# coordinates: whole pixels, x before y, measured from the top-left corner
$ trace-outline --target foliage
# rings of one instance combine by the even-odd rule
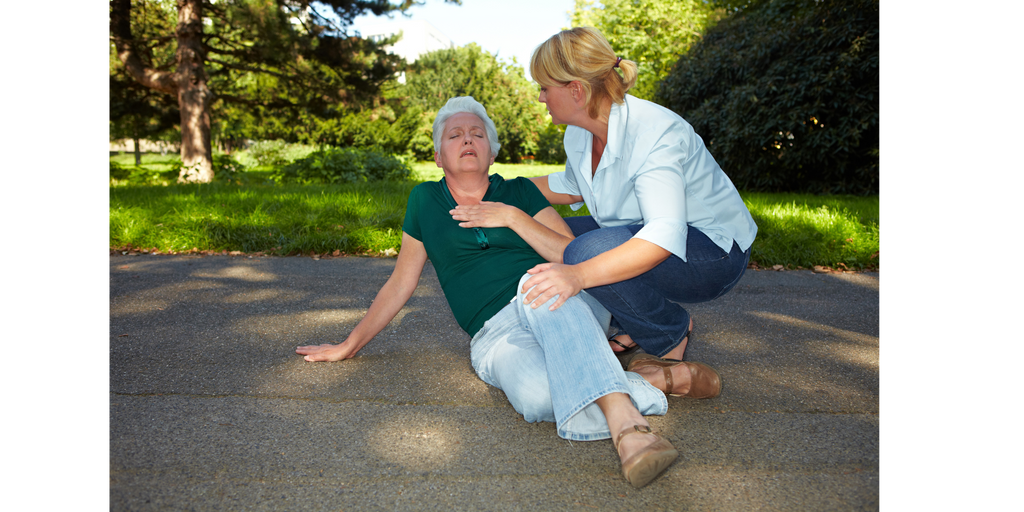
[[[112,50],[110,57],[110,69],[108,93],[109,97],[109,136],[111,141],[121,139],[171,140],[180,136],[177,130],[177,125],[180,121],[177,98],[143,86],[126,74],[122,64]],[[157,37],[157,31],[173,28],[175,21],[169,12],[159,9],[147,9],[143,7],[132,13],[141,19],[137,22],[140,39],[149,40]],[[140,151],[136,151],[137,157],[141,157]]]
[[[802,191],[818,193],[874,194],[878,193],[879,131],[879,9],[877,0],[823,0],[814,3],[792,0],[758,2],[741,10],[706,33],[704,39],[681,59],[659,89],[660,102],[686,118],[708,143],[708,147],[739,189],[761,191]]]
[[[658,82],[666,76],[675,62],[698,40],[707,27],[712,26],[724,13],[724,9],[718,9],[704,0],[601,0],[598,5],[592,0],[576,0],[571,20],[573,27],[588,26],[599,29],[619,56],[636,62],[638,66],[638,81],[629,94],[649,100],[654,98]]]
[[[209,144],[211,131],[232,146],[244,138],[272,139],[293,137],[292,128],[310,125],[309,119],[330,119],[374,106],[380,99],[380,85],[394,77],[401,59],[380,49],[391,41],[376,42],[347,35],[347,28],[356,16],[368,11],[378,15],[407,9],[414,0],[289,0],[110,0],[111,51],[120,64],[111,67],[114,74],[118,66],[141,85],[179,98],[179,109],[193,119],[181,129],[183,158],[207,170],[213,154]],[[210,179],[206,171],[189,179]]]
[[[392,112],[379,109],[350,113],[343,116],[330,119],[309,119],[308,129],[296,130],[298,140],[311,144],[321,144],[365,148],[393,154],[405,154],[423,122],[433,122],[432,118],[428,121],[423,118],[422,111],[414,105],[396,118]]]
[[[110,128],[109,132],[110,140],[127,139],[168,140],[177,135],[177,125],[180,120],[176,100],[168,95],[161,94],[142,86],[117,71],[109,77],[109,99],[110,107],[109,116]]]
[[[279,166],[288,162],[285,153],[287,149],[287,143],[278,139],[279,140],[259,141],[254,143],[248,148],[248,152],[251,158],[260,166]]]
[[[128,165],[120,163],[114,158],[110,158],[110,172],[111,186],[166,186],[175,182],[183,165],[179,156],[173,155],[162,158],[145,158],[147,164]],[[213,161],[216,181],[239,183],[246,181],[243,177],[248,168],[230,155],[214,154]]]
[[[325,148],[316,151],[308,156],[286,165],[273,174],[273,179],[279,183],[324,184],[407,180],[411,174],[411,170],[407,164],[394,156],[367,149],[353,148]]]
[[[462,47],[433,51],[422,56],[406,70],[406,84],[396,92],[405,102],[426,115],[421,115],[415,142],[410,148],[419,160],[433,159],[433,146],[430,127],[436,113],[452,96],[471,96],[484,105],[496,126],[502,147],[495,159],[501,162],[519,162],[522,157],[534,153],[537,149],[538,133],[546,123],[546,109],[536,100],[539,93],[534,84],[526,79],[523,69],[514,60],[510,63],[501,62],[493,55],[481,49],[478,45],[472,43]],[[424,134],[430,141],[429,147],[423,137]]]
[[[547,123],[539,134],[538,148],[535,153],[536,161],[547,164],[564,164],[567,158],[564,147],[563,139],[566,125],[556,125],[552,123]]]

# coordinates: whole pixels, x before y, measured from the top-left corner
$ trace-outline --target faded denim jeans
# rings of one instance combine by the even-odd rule
[[[611,438],[607,421],[594,400],[610,393],[619,392],[627,394],[640,413],[646,415],[665,415],[668,405],[665,395],[636,373],[624,371],[608,345],[606,336],[609,314],[598,303],[584,293],[571,298],[553,312],[547,310],[552,300],[536,309],[523,305],[524,294],[520,292],[513,301],[487,321],[471,341],[471,359],[474,370],[484,382],[502,390],[518,413],[528,422],[550,421],[556,423],[557,433],[562,438],[581,441]],[[531,275],[527,274],[520,281],[518,290]]]

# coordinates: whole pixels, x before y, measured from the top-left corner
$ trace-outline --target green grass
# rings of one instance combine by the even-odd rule
[[[406,200],[411,189],[421,181],[441,179],[442,173],[431,161],[413,164],[414,181],[325,186],[311,185],[271,185],[259,176],[268,171],[246,171],[244,185],[219,183],[205,185],[119,186],[110,187],[110,248],[156,249],[161,252],[214,251],[277,254],[322,254],[337,251],[349,254],[378,254],[400,247]],[[741,193],[759,228],[750,258],[764,268],[779,264],[791,268],[821,266],[852,269],[879,269],[879,197],[829,196],[794,194]],[[494,164],[491,171],[507,178],[542,175],[562,170],[563,166]],[[155,169],[175,156],[143,155],[143,165]],[[586,207],[574,213],[566,206],[555,206],[562,216],[587,215]],[[132,154],[111,157],[121,165],[135,165]]]
[[[864,197],[852,196],[818,196],[806,194],[741,193],[758,227],[758,233],[751,252],[751,259],[765,268],[779,264],[792,268],[808,268],[819,265],[840,269],[877,269],[879,265],[879,196]]]
[[[490,168],[490,174],[498,174],[507,179],[519,177],[530,177],[541,176],[565,170],[565,165],[529,164],[509,164],[495,163]],[[413,178],[422,181],[438,181],[443,175],[443,171],[432,161],[428,162],[416,162],[411,165],[413,172]]]
[[[110,192],[110,246],[156,249],[162,252],[209,251],[240,251],[248,253],[289,254],[329,253],[336,250],[348,253],[378,253],[399,247],[407,197],[415,182],[375,183],[340,186],[241,186],[226,184],[153,186],[147,187],[111,187]]]

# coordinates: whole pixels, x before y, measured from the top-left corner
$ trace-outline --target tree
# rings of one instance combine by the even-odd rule
[[[356,108],[372,104],[381,84],[395,74],[398,62],[371,41],[346,36],[346,29],[357,15],[368,11],[378,15],[407,9],[414,0],[399,0],[395,5],[388,0],[179,0],[144,0],[133,5],[132,0],[110,0],[110,29],[112,43],[127,75],[145,87],[174,96],[179,101],[182,169],[179,181],[212,181],[211,111],[216,101],[285,113],[297,118],[302,111],[331,116],[338,108]],[[331,9],[338,19],[332,20],[317,9]]]
[[[141,165],[140,140],[145,139],[165,139],[175,130],[179,119],[177,104],[169,95],[159,93],[143,86],[120,73],[110,75],[109,85],[110,107],[110,134],[111,140],[128,138],[134,141],[135,165]]]
[[[519,162],[521,158],[537,150],[538,133],[546,123],[544,106],[537,101],[538,91],[533,83],[526,79],[523,68],[514,61],[506,64],[473,43],[462,47],[435,51],[422,56],[406,70],[406,84],[397,91],[407,104],[418,108],[424,112],[423,118],[428,126],[437,110],[441,108],[449,98],[457,96],[472,96],[486,107],[488,114],[495,123],[502,146],[497,159],[506,162]],[[425,144],[424,135],[428,140],[430,130],[421,128],[420,141],[413,141],[417,157],[425,159],[432,158],[432,141],[429,146]]]
[[[601,0],[599,6],[592,0],[576,0],[571,20],[573,26],[589,26],[599,29],[619,56],[638,63],[638,82],[629,93],[644,99],[654,99],[657,83],[666,76],[673,65],[700,38],[702,33],[724,15],[724,10],[702,0]]]
[[[878,194],[879,132],[879,5],[877,0],[822,0],[812,3],[799,0],[760,1],[737,12],[708,32],[677,65],[660,86],[659,101],[688,120],[708,144],[710,150],[738,188],[749,190],[865,194]]]

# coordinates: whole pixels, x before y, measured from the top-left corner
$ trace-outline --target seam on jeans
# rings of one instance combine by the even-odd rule
[[[636,309],[632,307],[632,304],[625,300],[623,296],[618,292],[613,283],[608,287],[623,304],[626,304],[635,319],[641,319],[646,325],[654,327],[650,330],[654,330],[662,333],[667,338],[671,340],[672,336],[667,332],[645,318],[647,317],[642,317]],[[659,357],[665,353],[667,353],[673,349],[681,343],[682,339],[680,339],[674,342],[676,343],[662,354],[658,354]]]
[[[629,390],[627,385],[625,390],[619,389],[621,386],[616,383],[609,383],[612,389],[608,389],[596,392],[584,399],[582,404],[574,408],[571,412],[567,414],[564,420],[560,419],[556,417],[556,428],[561,436],[562,431],[568,433],[563,427],[564,423],[587,406],[593,403],[599,398],[612,393],[619,392],[630,396]],[[593,440],[611,438],[609,430],[609,437],[600,437],[590,438]],[[576,441],[581,439],[572,439]],[[594,435],[602,435],[600,434],[591,434]]]

